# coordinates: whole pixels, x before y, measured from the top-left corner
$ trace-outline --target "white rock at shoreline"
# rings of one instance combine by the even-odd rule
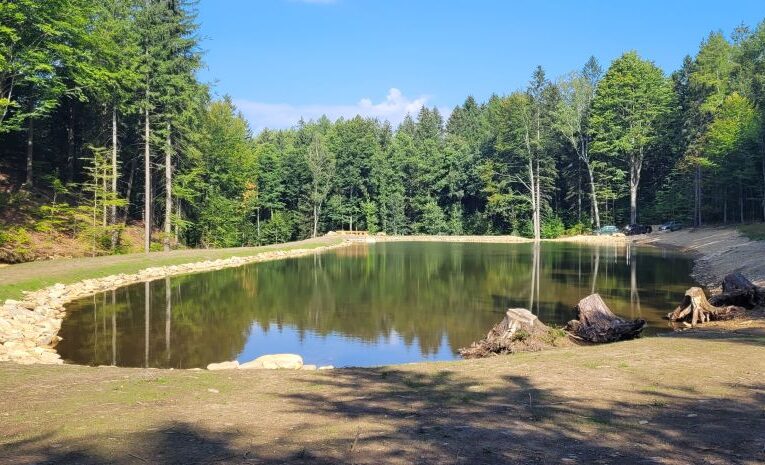
[[[211,363],[207,365],[207,370],[215,371],[218,370],[235,369],[239,368],[240,365],[238,361],[234,360],[235,361],[229,361],[217,363]]]
[[[239,369],[301,369],[303,366],[303,360],[301,356],[294,354],[273,354],[259,357],[252,361],[239,365]]]

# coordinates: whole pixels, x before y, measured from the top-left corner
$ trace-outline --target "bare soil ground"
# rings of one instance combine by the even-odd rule
[[[685,332],[679,337],[660,337],[608,345],[518,354],[471,361],[419,364],[373,369],[346,369],[323,372],[251,371],[216,372],[4,365],[0,366],[0,463],[280,463],[329,464],[430,463],[459,464],[528,463],[760,464],[765,458],[765,333],[760,327],[732,332]]]

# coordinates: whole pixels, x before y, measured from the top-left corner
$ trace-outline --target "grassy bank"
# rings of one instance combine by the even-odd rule
[[[765,333],[752,330],[745,333],[690,332],[681,337],[650,338],[615,344],[518,354],[477,360],[323,372],[206,371],[0,365],[0,463],[256,463],[260,464],[495,463],[648,463],[657,464],[724,463],[755,464],[764,459]]]
[[[737,228],[740,232],[751,240],[760,241],[765,241],[765,223],[756,223],[752,224],[742,225]]]
[[[335,237],[324,237],[308,240],[257,247],[217,249],[191,249],[166,252],[155,252],[148,254],[139,253],[133,254],[32,262],[8,266],[0,268],[0,300],[20,298],[25,290],[37,290],[58,283],[69,284],[85,279],[89,279],[124,273],[134,273],[142,269],[156,266],[177,265],[186,263],[227,258],[234,256],[245,257],[268,251],[285,250],[300,248],[308,249],[338,244],[343,239]]]

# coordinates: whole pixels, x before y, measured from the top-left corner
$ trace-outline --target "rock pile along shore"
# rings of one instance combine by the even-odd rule
[[[264,252],[251,256],[212,260],[184,264],[145,268],[134,274],[121,274],[93,279],[88,279],[72,284],[58,284],[33,292],[26,292],[24,298],[20,301],[8,299],[0,307],[0,363],[9,361],[24,364],[60,364],[64,363],[54,348],[61,339],[58,335],[66,310],[64,305],[74,300],[128,285],[183,274],[211,271],[253,263],[295,257],[317,253],[351,244],[350,240],[338,244],[310,249],[296,249],[285,251],[274,251]]]

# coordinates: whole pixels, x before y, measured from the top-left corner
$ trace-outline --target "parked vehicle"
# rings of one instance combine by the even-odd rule
[[[647,234],[652,232],[652,227],[649,225],[635,224],[632,224],[625,226],[624,231],[625,235],[632,235]]]
[[[675,221],[669,221],[659,226],[659,231],[675,231],[679,230],[683,228],[683,224],[681,222]]]
[[[612,225],[605,225],[607,226],[603,226],[599,229],[595,230],[595,234],[598,235],[611,235],[616,234],[620,232],[618,228],[616,226]]]

